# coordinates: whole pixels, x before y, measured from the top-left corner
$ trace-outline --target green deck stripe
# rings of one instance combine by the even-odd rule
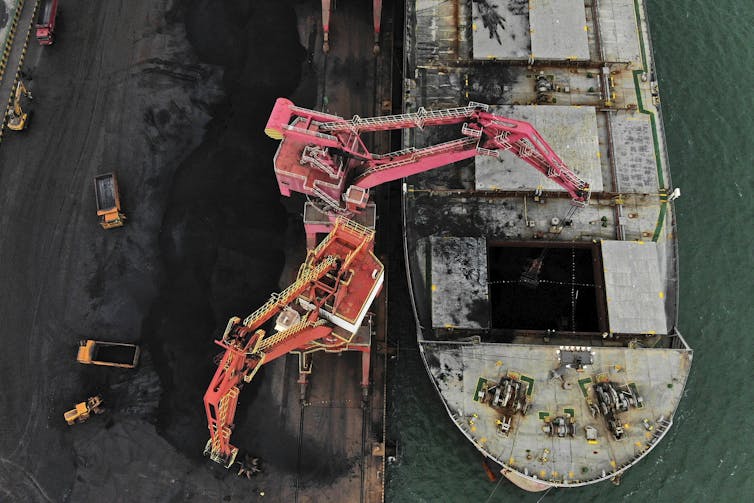
[[[473,400],[475,401],[479,401],[478,399],[478,395],[481,390],[486,383],[488,382],[486,378],[480,377],[474,394]]]
[[[661,189],[664,189],[664,181],[657,129],[654,113],[645,109],[640,90],[640,75],[648,71],[645,47],[641,28],[639,0],[634,0],[634,4],[638,38],[639,38],[643,70],[635,70],[632,72],[638,104],[638,108],[641,113],[649,115],[650,122],[653,140],[654,153],[657,167],[658,182]],[[652,240],[656,242],[659,238],[664,223],[666,211],[666,202],[662,202],[656,226]]]
[[[521,375],[521,380],[526,382],[529,384],[527,388],[527,396],[531,396],[533,392],[534,384],[534,379],[530,377],[523,375]]]
[[[660,211],[658,217],[658,221],[653,235],[652,240],[656,242],[659,238],[661,232],[667,209],[667,202],[662,202],[660,207]]]
[[[587,377],[578,381],[578,383],[585,398],[588,394],[586,387],[586,384],[588,384],[592,382],[591,378]]]
[[[643,104],[643,100],[641,95],[639,81],[640,83],[640,75],[647,70],[635,70],[632,72],[638,103],[638,108],[641,113],[649,115],[653,140],[654,152],[656,160],[659,184],[661,188],[664,188],[664,176],[662,172],[662,166],[658,138],[656,123],[654,113],[645,109]]]

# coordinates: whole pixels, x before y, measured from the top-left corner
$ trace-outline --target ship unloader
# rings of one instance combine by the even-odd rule
[[[305,401],[308,376],[312,370],[312,355],[317,352],[340,353],[346,351],[356,351],[362,354],[361,384],[364,400],[368,395],[371,342],[371,327],[365,322],[370,306],[382,288],[384,277],[384,266],[373,254],[374,231],[341,217],[335,221],[333,229],[315,248],[310,250],[294,282],[281,292],[273,294],[267,302],[245,318],[234,317],[230,319],[220,340],[215,342],[224,350],[218,362],[218,367],[204,396],[204,402],[210,436],[205,447],[204,454],[227,468],[233,466],[239,451],[230,441],[240,391],[244,385],[250,383],[263,365],[289,353],[298,353],[301,391],[301,400]],[[249,468],[241,462],[241,470]]]

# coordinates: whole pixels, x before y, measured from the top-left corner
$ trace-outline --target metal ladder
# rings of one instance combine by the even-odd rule
[[[301,159],[301,163],[307,163],[325,173],[332,178],[337,179],[342,175],[343,167],[342,159],[340,159],[337,166],[337,170],[332,167],[321,160],[320,157],[327,154],[326,149],[313,145],[306,145],[302,152]]]
[[[216,454],[221,452],[222,444],[222,439],[229,440],[230,436],[230,429],[226,425],[227,414],[230,401],[236,399],[239,393],[239,387],[233,386],[220,400],[217,423],[213,432],[212,445],[212,452]]]
[[[336,264],[337,256],[327,256],[322,261],[312,268],[303,268],[296,281],[280,293],[274,293],[267,302],[244,320],[243,324],[247,327],[253,327],[256,322],[270,314],[274,310],[277,305],[286,305],[290,302],[300,289],[304,287],[312,281],[322,276],[326,270]]]

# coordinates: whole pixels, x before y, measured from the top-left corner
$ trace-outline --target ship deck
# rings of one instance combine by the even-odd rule
[[[498,158],[482,157],[406,179],[403,192],[406,251],[421,353],[430,376],[455,424],[480,451],[527,481],[559,486],[579,485],[615,477],[649,451],[667,430],[682,394],[691,361],[691,351],[677,328],[677,247],[671,183],[645,7],[641,0],[501,2],[434,2],[419,0],[409,3],[406,25],[405,111],[454,107],[473,101],[489,104],[491,112],[532,123],[571,169],[591,184],[589,205],[576,210],[562,189],[508,152]],[[626,432],[619,441],[607,427],[607,413],[592,415],[589,403],[595,404],[598,383],[611,382],[629,396],[637,390],[643,399],[617,415]],[[480,386],[493,387],[509,374],[528,391],[531,409],[525,416],[479,402]],[[592,365],[554,378],[560,348],[587,348],[594,353]],[[404,134],[404,146],[421,146],[446,140],[450,132],[425,130]],[[553,438],[542,430],[558,415],[577,428],[573,436]],[[522,275],[539,257],[543,264],[535,287],[523,285]],[[585,426],[597,428],[597,444],[587,442]],[[497,430],[499,420],[513,420],[507,436]]]
[[[559,367],[558,346],[545,346],[510,344],[441,344],[425,343],[421,347],[435,385],[443,396],[448,413],[464,435],[489,457],[503,461],[505,465],[537,479],[562,485],[575,486],[614,476],[654,447],[670,426],[673,414],[683,394],[683,378],[688,372],[691,361],[687,350],[635,348],[590,348],[595,353],[592,369],[580,372],[568,368],[562,381],[551,377],[550,373]],[[531,379],[531,407],[525,416],[518,414],[513,415],[511,429],[507,435],[501,432],[496,422],[502,417],[500,411],[480,401],[477,395],[483,382],[499,382],[503,376],[520,375],[522,380]],[[618,416],[626,433],[619,441],[615,441],[603,417],[593,415],[588,403],[596,401],[593,385],[601,379],[635,387],[643,400],[644,406],[633,407]],[[575,435],[551,436],[543,432],[542,427],[558,416],[574,418]],[[597,440],[589,443],[584,433],[586,426],[597,429]]]

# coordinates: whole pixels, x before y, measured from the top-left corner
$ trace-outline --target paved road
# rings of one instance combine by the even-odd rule
[[[28,47],[32,43],[33,29],[37,0],[25,0],[22,4],[19,12],[15,13],[13,17],[9,19],[8,30],[8,42],[12,45],[4,69],[0,77],[0,109],[2,113],[0,123],[4,124],[6,119],[5,108],[6,99],[10,108],[16,84]],[[4,132],[0,127],[0,141]],[[17,17],[14,30],[13,26],[13,20]]]

